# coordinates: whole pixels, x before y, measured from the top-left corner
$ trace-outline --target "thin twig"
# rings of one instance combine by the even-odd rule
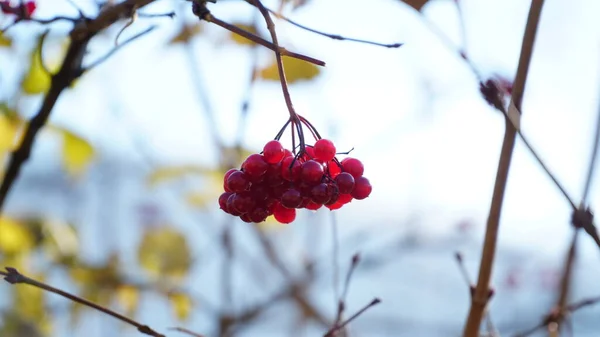
[[[11,284],[26,284],[64,297],[74,302],[90,307],[124,322],[137,328],[138,331],[144,334],[156,337],[165,337],[165,336],[155,331],[148,326],[137,322],[131,319],[102,306],[77,296],[67,292],[30,278],[20,273],[14,268],[6,267],[6,272],[0,270],[0,275],[4,275],[4,280]]]
[[[368,304],[353,315],[345,321],[329,330],[324,336],[325,337],[332,337],[336,335],[336,333],[342,329],[366,311],[372,307],[382,302],[379,298],[375,298]]]
[[[325,62],[305,55],[289,51],[282,47],[277,47],[272,43],[256,35],[246,31],[234,25],[228,23],[217,18],[209,12],[205,12],[201,18],[202,19],[208,22],[213,23],[219,26],[267,48],[274,51],[278,50],[281,55],[294,58],[301,60],[320,66],[325,66]]]
[[[154,30],[157,26],[151,26],[145,30],[131,37],[125,41],[119,44],[116,44],[114,48],[113,48],[105,55],[86,67],[84,71],[88,71],[94,68],[104,62],[120,49],[125,46],[139,38],[149,33]]]
[[[582,199],[581,206],[585,206],[587,202],[593,179],[593,175],[596,167],[598,154],[600,146],[600,103],[598,104],[597,117],[595,131],[591,153],[590,160],[588,167],[588,171],[586,177]]]
[[[169,328],[169,330],[171,330],[183,333],[189,335],[193,337],[204,337],[204,335],[197,333],[194,332],[188,329],[180,327],[175,327],[173,328]]]
[[[326,33],[309,27],[296,22],[271,9],[267,8],[267,10],[271,13],[277,18],[281,20],[285,21],[299,28],[316,34],[336,40],[354,42],[373,45],[388,48],[397,48],[401,47],[404,43],[394,43],[388,44],[380,43],[368,40],[353,38],[349,37],[345,37],[341,35],[335,34]],[[252,0],[247,0],[245,1],[253,5]]]
[[[357,253],[352,257],[349,269],[346,276],[342,292],[338,300],[338,306],[337,310],[336,319],[333,327],[339,326],[342,320],[343,314],[345,310],[346,304],[347,295],[349,290],[350,282],[353,274],[360,260],[360,255]]]
[[[496,249],[500,218],[510,165],[517,133],[515,128],[506,117],[505,132],[494,189],[486,230],[477,284],[471,302],[471,306],[463,334],[464,337],[478,337],[480,326],[489,298],[489,288]],[[531,6],[525,30],[512,98],[512,104],[520,111],[525,86],[539,20],[544,0],[533,0]]]

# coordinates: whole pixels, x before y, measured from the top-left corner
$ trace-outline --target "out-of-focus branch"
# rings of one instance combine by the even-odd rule
[[[480,325],[489,299],[489,288],[494,261],[501,213],[506,185],[515,142],[517,134],[517,130],[507,117],[505,121],[505,133],[495,183],[487,224],[477,284],[471,300],[471,306],[463,334],[464,337],[475,337],[479,336]],[[531,6],[525,30],[512,98],[511,105],[516,108],[518,114],[521,110],[521,105],[538,25],[544,0],[533,0]]]
[[[165,337],[165,336],[155,331],[147,325],[144,325],[102,306],[77,296],[67,292],[30,278],[20,273],[14,268],[7,267],[6,271],[0,271],[0,275],[4,276],[4,280],[11,284],[25,284],[59,295],[77,303],[87,306],[113,317],[137,328],[140,333],[146,334],[155,337]]]
[[[82,18],[76,22],[70,33],[70,42],[64,59],[58,72],[51,76],[51,85],[43,100],[42,106],[28,124],[20,146],[10,157],[7,170],[0,186],[0,213],[1,215],[6,198],[18,176],[22,166],[29,158],[38,133],[46,123],[61,93],[73,83],[84,72],[83,61],[89,41],[98,33],[121,19],[131,17],[136,9],[142,8],[156,0],[127,0],[115,5],[105,7],[95,19]]]

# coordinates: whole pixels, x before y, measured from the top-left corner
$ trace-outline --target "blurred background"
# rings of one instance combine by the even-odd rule
[[[272,139],[288,119],[272,52],[192,15],[189,2],[160,0],[139,11],[146,14],[176,13],[174,18],[141,16],[118,36],[121,42],[155,24],[157,29],[122,48],[63,92],[8,198],[0,222],[0,265],[17,267],[24,274],[121,312],[170,336],[181,334],[167,329],[179,326],[206,336],[322,336],[335,320],[338,300],[354,254],[361,254],[345,300],[347,318],[376,297],[383,301],[349,324],[349,336],[460,336],[470,303],[469,290],[453,255],[460,251],[471,280],[476,279],[485,226],[504,128],[504,118],[481,98],[477,76],[459,54],[461,49],[483,77],[513,81],[530,1],[510,0],[354,1],[350,0],[264,1],[265,5],[312,29],[382,43],[405,43],[400,49],[330,39],[298,28],[282,20],[274,21],[282,47],[327,62],[323,68],[292,60],[286,63],[294,107],[342,151],[354,148],[352,155],[361,159],[374,191],[368,199],[352,202],[340,210],[301,211],[293,224],[281,225],[271,219],[255,228],[217,209],[224,172]],[[600,2],[546,0],[524,97],[522,128],[547,165],[576,200],[582,193],[597,120],[600,66]],[[519,140],[510,172],[493,281],[495,290],[490,317],[500,334],[509,336],[538,324],[556,301],[562,266],[571,236],[570,207]],[[0,156],[4,169],[24,121],[36,114],[50,81],[37,57],[39,36],[50,27],[43,49],[44,66],[56,71],[64,53],[71,24],[63,22],[47,25],[28,22],[16,25],[0,37]],[[31,287],[0,283],[0,336],[136,336],[140,333],[108,316]],[[586,236],[579,243],[571,302],[600,295],[598,247]],[[214,16],[271,40],[256,8],[242,1],[222,0],[208,6]],[[93,1],[38,0],[34,18],[78,15],[75,5],[88,15],[97,16],[98,4]],[[91,64],[115,47],[115,39],[127,22],[118,22],[92,41],[84,64]],[[597,336],[599,308],[590,306],[571,315],[575,336]],[[592,210],[600,207],[600,187],[596,178],[589,198]],[[8,25],[12,18],[0,15],[0,28]],[[288,146],[292,145],[289,133],[281,139]]]

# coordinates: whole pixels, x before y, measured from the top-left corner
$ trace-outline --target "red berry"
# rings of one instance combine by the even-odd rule
[[[327,186],[328,201],[323,204],[328,205],[330,205],[337,202],[340,194],[338,186],[334,183],[328,183]]]
[[[27,18],[33,14],[37,7],[35,1],[29,1],[24,4]]]
[[[351,194],[340,194],[338,200],[338,202],[341,202],[342,204],[346,204],[351,202],[353,198]]]
[[[316,203],[317,204],[324,204],[329,201],[330,197],[329,193],[328,192],[328,185],[325,183],[320,183],[312,188],[311,190],[311,194],[310,194],[312,201]]]
[[[270,215],[267,209],[262,207],[257,207],[250,212],[248,213],[249,217],[252,222],[259,223],[265,221],[268,216]]]
[[[232,193],[233,192],[238,193],[246,191],[249,189],[251,184],[247,176],[244,172],[235,170],[237,171],[231,173],[227,179],[226,185]]]
[[[244,214],[240,216],[240,219],[245,222],[247,223],[251,223],[252,221],[252,219],[251,219],[249,214]]]
[[[242,214],[248,213],[254,209],[256,205],[256,202],[252,197],[250,193],[243,193],[239,194],[236,194],[234,200],[233,198],[232,204],[239,212],[244,213]]]
[[[242,169],[251,179],[258,178],[264,175],[269,168],[269,164],[265,160],[263,156],[259,154],[252,154],[247,158],[242,165]]]
[[[281,223],[286,224],[290,223],[295,220],[296,214],[296,209],[290,209],[285,207],[279,203],[277,203],[274,207],[273,214],[276,220]]]
[[[336,153],[336,149],[332,141],[325,139],[320,139],[315,143],[314,148],[314,153],[316,159],[322,162],[327,162],[333,159]]]
[[[326,207],[332,211],[335,210],[340,209],[344,204],[338,200],[338,201],[334,203],[329,205],[325,205],[325,207]]]
[[[364,167],[361,161],[357,159],[349,157],[342,160],[341,164],[342,164],[343,171],[350,173],[355,179],[362,176],[364,172]]]
[[[284,158],[293,156],[293,154],[290,150],[286,149],[284,149]]]
[[[301,178],[304,182],[311,183],[316,183],[320,182],[323,176],[324,172],[323,166],[315,160],[309,160],[302,164]]]
[[[232,192],[230,188],[228,187],[227,180],[232,173],[238,171],[237,169],[230,169],[225,173],[224,178],[223,186],[225,191],[228,192]]]
[[[355,180],[355,185],[354,190],[352,193],[352,197],[358,200],[361,200],[367,198],[370,194],[372,190],[372,187],[368,179],[364,177],[360,177]]]
[[[270,189],[266,186],[262,184],[252,184],[251,189],[250,187],[250,192],[252,196],[256,201],[257,202],[262,202],[266,200],[269,197],[270,193]]]
[[[263,149],[263,155],[266,162],[270,164],[275,164],[280,162],[283,158],[285,154],[284,149],[281,143],[277,140],[273,140],[266,143]]]
[[[218,200],[219,205],[220,209],[226,212],[226,213],[228,212],[227,207],[227,202],[228,198],[234,193],[227,192],[225,192],[221,194]]]
[[[284,158],[281,164],[281,172],[282,178],[288,181],[296,181],[300,178],[301,170],[301,163],[292,156]]]
[[[266,173],[265,174],[265,181],[268,186],[275,186],[280,185],[284,183],[284,180],[282,176],[281,162],[278,163],[269,165],[269,167]]]
[[[341,173],[335,177],[335,181],[339,189],[339,192],[343,194],[347,194],[352,193],[353,189],[354,189],[355,181],[354,177],[349,173],[347,172],[343,172]]]
[[[332,161],[327,162],[327,170],[331,178],[334,178],[343,171],[340,165],[336,162],[332,160]]]
[[[298,208],[301,204],[303,200],[301,193],[297,190],[292,188],[284,192],[281,196],[280,201],[283,206],[287,208]]]
[[[318,204],[310,200],[306,206],[305,207],[306,209],[315,211],[322,207],[322,204]]]
[[[239,216],[243,214],[234,207],[234,201],[236,197],[236,194],[234,193],[229,196],[229,197],[226,204],[227,208],[227,213],[232,214],[230,215]]]

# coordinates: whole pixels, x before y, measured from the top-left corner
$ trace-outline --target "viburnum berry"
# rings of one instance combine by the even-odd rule
[[[269,165],[265,160],[263,156],[259,154],[252,154],[247,158],[242,165],[242,169],[251,179],[258,178],[262,176],[268,171]]]
[[[281,204],[286,207],[289,208],[298,208],[302,203],[303,199],[301,193],[297,190],[293,188],[290,188],[281,195]]]
[[[314,160],[308,160],[302,164],[301,174],[301,178],[304,182],[311,183],[318,183],[322,179],[324,172],[323,166],[318,162]]]
[[[368,179],[364,177],[360,177],[355,180],[355,185],[354,189],[352,193],[352,197],[355,199],[360,200],[367,198],[370,194],[372,190],[372,187]]]
[[[314,146],[314,155],[316,159],[322,162],[327,162],[333,159],[336,153],[336,149],[332,141],[325,139],[319,139]]]
[[[343,194],[347,194],[352,193],[353,189],[354,189],[355,181],[354,177],[349,173],[347,172],[343,172],[341,173],[335,177],[335,181],[339,189],[339,192]]]
[[[275,164],[280,162],[284,158],[285,152],[283,147],[281,143],[277,140],[273,140],[266,143],[263,149],[263,155],[266,162],[270,164]]]
[[[247,176],[244,172],[236,170],[236,171],[231,173],[227,179],[226,183],[228,188],[232,192],[238,193],[243,192],[249,190],[251,184]]]
[[[273,214],[275,218],[278,222],[286,224],[290,223],[295,220],[296,216],[296,209],[290,209],[285,207],[279,203],[276,203],[274,209]]]
[[[355,179],[362,176],[364,172],[364,167],[361,161],[355,158],[348,157],[341,161],[343,171],[346,172],[350,173]]]
[[[227,211],[227,202],[228,198],[234,193],[229,192],[225,192],[221,194],[218,200],[219,205],[221,210],[224,210],[226,213]]]
[[[317,204],[324,204],[329,201],[330,197],[328,193],[328,185],[325,183],[321,183],[319,184],[314,186],[311,190],[311,200]]]
[[[285,157],[281,164],[281,174],[282,178],[288,181],[296,181],[300,178],[301,170],[301,163],[292,156],[288,157]]]
[[[336,162],[332,160],[332,161],[327,162],[327,171],[330,177],[332,178],[336,178],[336,176],[340,174],[342,171],[341,165]]]

